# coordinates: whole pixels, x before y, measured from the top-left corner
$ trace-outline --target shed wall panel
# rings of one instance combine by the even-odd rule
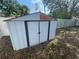
[[[18,39],[16,29],[15,25],[16,26],[14,22],[8,22],[8,25],[10,33],[11,40],[14,50],[18,50],[20,46],[19,47],[19,43],[17,39]]]
[[[47,41],[48,33],[48,21],[43,21],[45,22],[40,22],[40,43]]]
[[[53,39],[55,37],[56,31],[56,26],[57,22],[55,21],[51,21],[50,26],[50,34],[49,39]]]
[[[17,21],[15,22],[17,34],[18,39],[17,39],[20,44],[18,45],[20,45],[19,49],[26,48],[27,46],[27,41],[26,37],[27,37],[25,33],[25,26],[24,28],[25,24],[24,26],[24,21]]]
[[[32,46],[38,44],[39,44],[39,40],[38,31],[38,22],[27,22],[28,26],[28,30],[29,36],[30,46]]]
[[[25,32],[24,22],[20,21],[15,21],[11,22],[8,22],[9,29],[10,33],[11,40],[14,50],[18,50],[24,48],[28,47],[27,46],[27,44]]]

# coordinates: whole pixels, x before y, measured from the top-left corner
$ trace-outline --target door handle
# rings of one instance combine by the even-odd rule
[[[40,32],[37,33],[40,34]]]

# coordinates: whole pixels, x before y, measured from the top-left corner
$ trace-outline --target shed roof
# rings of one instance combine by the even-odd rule
[[[53,18],[45,14],[40,12],[35,12],[37,13],[34,13],[27,15],[19,17],[11,18],[13,19],[3,20],[6,21],[16,21],[23,20],[21,21],[33,20],[52,20]]]

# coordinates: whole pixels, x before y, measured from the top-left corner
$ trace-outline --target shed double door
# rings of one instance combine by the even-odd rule
[[[47,41],[48,35],[48,21],[40,21],[38,22],[27,22],[28,27],[28,31],[29,41],[30,46],[32,46],[43,42]]]

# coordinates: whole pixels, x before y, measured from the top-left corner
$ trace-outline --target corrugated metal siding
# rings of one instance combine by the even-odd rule
[[[40,43],[44,42],[48,40],[47,37],[48,39],[48,21],[44,22],[40,22]]]
[[[42,43],[46,41],[47,41],[48,33],[48,21],[44,21],[46,22],[40,22],[40,25],[39,22],[27,22],[28,26],[28,30],[29,36],[30,45],[33,46],[37,44]],[[40,35],[39,33],[40,31]],[[39,27],[40,27],[40,28],[39,29]]]
[[[30,46],[32,46],[38,44],[39,42],[38,29],[38,22],[27,22],[28,26],[28,32],[29,36]]]
[[[19,46],[17,42],[18,42],[17,39],[18,39],[17,36],[15,26],[16,26],[14,22],[8,22],[8,26],[9,28],[11,41],[14,49],[15,50],[19,48]],[[17,47],[17,48],[16,49],[16,47]]]
[[[57,21],[51,21],[50,26],[50,32],[49,36],[50,34],[49,39],[53,39],[54,38],[56,33]]]
[[[20,47],[19,46],[20,49],[23,48],[27,47],[27,40],[26,36],[25,32],[26,34],[25,30],[25,26],[24,21],[15,21],[15,25],[17,25],[15,27],[17,28],[15,28],[17,32],[17,35],[18,39],[16,40],[18,40],[20,44],[19,43]]]
[[[27,46],[27,36],[26,33],[27,31],[25,30],[25,24],[24,21],[8,21],[9,31],[10,31],[10,37],[11,37],[11,40],[14,50],[19,50],[19,49],[27,48],[28,46]],[[40,22],[40,24],[39,24],[39,22],[27,22],[27,25],[28,25],[29,44],[30,43],[30,46],[33,46],[39,44],[39,43],[43,43],[43,42],[48,41],[47,37],[48,38],[48,21]],[[50,26],[50,39],[54,38],[55,37],[55,32],[56,32],[56,21],[51,21],[51,26]],[[39,37],[39,32],[40,32],[40,37]],[[39,26],[39,25],[41,25]],[[39,28],[40,27],[40,28]]]
[[[12,22],[8,22],[9,29],[11,36],[10,34],[12,44],[15,51],[16,50],[21,49],[27,47],[27,40],[26,42],[27,39],[25,33],[25,29],[24,25],[25,27],[24,22],[20,21],[15,21],[17,22],[14,21]]]

